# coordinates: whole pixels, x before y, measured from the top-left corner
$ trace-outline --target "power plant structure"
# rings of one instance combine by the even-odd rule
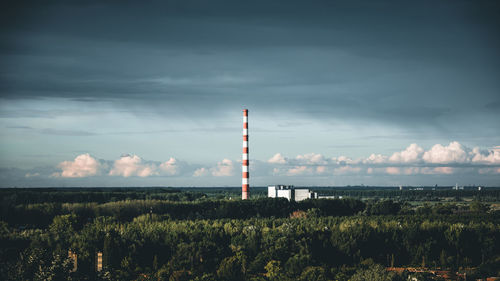
[[[242,200],[246,200],[250,198],[249,177],[249,148],[248,143],[249,145],[248,124],[248,109],[243,109],[243,143],[242,166]]]
[[[290,201],[301,201],[307,199],[330,198],[335,198],[335,196],[322,196],[317,193],[312,191],[307,188],[296,188],[290,185],[274,185],[272,186],[268,186],[268,197],[275,198],[286,198]],[[242,200],[246,200],[250,198],[249,171],[249,138],[248,113],[248,109],[243,109],[243,142],[242,165]],[[342,198],[340,195],[338,198]]]
[[[285,198],[291,201],[301,201],[307,199],[314,199],[319,198],[317,193],[309,190],[308,188],[296,188],[292,185],[275,185],[271,186],[268,186],[268,198]]]

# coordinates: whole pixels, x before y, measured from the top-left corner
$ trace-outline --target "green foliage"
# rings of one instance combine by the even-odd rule
[[[300,276],[299,280],[304,281],[327,281],[327,277],[324,268],[317,266],[310,266],[306,268],[305,269]]]
[[[375,204],[367,206],[367,212],[372,215],[396,215],[401,209],[401,204],[396,202],[394,202],[391,200],[383,200],[385,201],[376,202]]]
[[[242,264],[240,260],[237,256],[231,256],[233,257],[228,257],[223,260],[222,260],[217,271],[217,275],[220,279],[225,280],[241,280],[243,277],[243,273]]]
[[[16,270],[9,278],[9,280],[33,280],[37,281],[56,280],[60,281],[67,280],[73,280],[70,271],[73,266],[72,261],[62,254],[57,252],[51,253],[44,249],[36,248],[26,250],[22,253],[20,259],[17,263]]]
[[[109,218],[99,218],[88,224],[79,231],[75,230],[67,241],[63,241],[60,232],[71,225],[71,217],[62,216],[55,219],[48,232],[23,232],[30,240],[31,245],[24,246],[33,251],[20,261],[23,273],[33,277],[41,261],[51,259],[46,253],[63,250],[62,245],[70,245],[78,255],[79,266],[78,273],[91,276],[95,266],[95,252],[103,251],[106,274],[101,274],[103,278],[126,280],[145,274],[149,276],[155,275],[159,279],[182,278],[187,274],[192,280],[209,273],[221,279],[252,278],[262,274],[276,280],[313,278],[324,276],[341,280],[353,274],[348,271],[329,270],[346,265],[371,264],[364,259],[370,257],[375,263],[420,266],[424,260],[427,265],[456,267],[461,265],[476,266],[495,258],[500,250],[500,225],[484,222],[446,222],[444,216],[439,220],[420,219],[415,216],[393,218],[389,217],[325,217],[301,219],[275,219],[265,218],[242,220],[168,220],[139,218],[125,224]],[[28,255],[35,261],[34,266],[29,266]],[[48,249],[41,254],[36,254],[35,249]],[[9,229],[7,239],[13,239],[12,234]],[[4,245],[16,245],[11,242]]]
[[[283,198],[262,198],[254,200],[237,201],[233,200],[211,200],[174,202],[166,200],[129,200],[104,203],[100,204],[94,203],[50,203],[19,205],[5,209],[2,215],[8,223],[15,225],[29,225],[37,227],[46,228],[55,217],[62,216],[57,220],[70,218],[65,215],[71,215],[71,225],[75,230],[83,227],[85,223],[97,217],[102,216],[112,217],[121,222],[128,222],[134,219],[196,219],[213,219],[222,218],[245,219],[256,217],[278,217],[282,218],[289,217],[296,210],[307,211],[310,216],[344,216],[356,214],[364,210],[365,204],[358,200],[351,199],[331,200],[327,199],[309,200],[298,202],[290,202]]]
[[[49,230],[54,233],[70,233],[74,231],[73,227],[76,221],[76,215],[72,214],[67,214],[69,215],[62,215],[54,217],[52,224],[49,226]]]
[[[304,268],[306,268],[310,263],[311,265],[312,261],[310,255],[303,253],[299,253],[290,257],[287,261],[285,265],[285,269],[288,274],[293,276],[297,276],[300,275]]]
[[[395,273],[389,272],[382,266],[377,264],[373,264],[367,268],[362,268],[357,271],[349,280],[350,281],[364,281],[368,280],[375,281],[394,281],[399,279],[399,278]]]
[[[27,226],[14,223],[0,222],[0,280],[33,280],[37,279],[58,280],[174,280],[361,280],[365,278],[379,278],[370,280],[397,280],[399,276],[381,269],[385,266],[422,266],[456,268],[464,267],[477,268],[471,275],[479,278],[498,274],[500,254],[500,214],[486,211],[483,207],[448,204],[425,205],[426,211],[402,212],[409,205],[391,200],[373,201],[366,204],[359,200],[306,200],[302,202],[290,202],[284,199],[263,198],[249,201],[204,199],[199,201],[131,200],[96,203],[43,203],[8,206],[15,216],[28,213],[44,220],[38,229],[33,228],[37,223]],[[73,273],[69,272],[68,248],[78,254],[78,271]],[[95,271],[97,251],[103,252],[105,269],[99,273]],[[306,216],[290,218],[290,214],[298,210]]]
[[[172,273],[169,279],[169,281],[187,281],[191,279],[190,276],[189,272],[185,270],[177,270]]]
[[[476,200],[470,204],[470,207],[469,207],[472,212],[481,213],[485,213],[489,210],[489,206],[477,200]]]
[[[274,260],[272,260],[268,262],[265,267],[266,272],[266,276],[267,276],[269,280],[283,280],[285,277],[281,265],[280,261]]]
[[[321,216],[321,211],[317,208],[311,208],[309,209],[308,209],[306,213],[306,217],[311,218],[317,218]]]
[[[62,255],[58,254],[53,254],[50,261],[44,261],[40,264],[38,269],[35,273],[34,280],[47,281],[55,281],[72,280],[70,273],[70,270],[73,266],[72,261]]]
[[[6,222],[2,221],[0,221],[0,237],[4,237],[8,235],[10,232],[8,226],[8,224]]]
[[[114,230],[110,230],[112,231],[107,232],[104,239],[102,252],[103,254],[103,263],[104,267],[109,268],[118,269],[121,265],[123,254],[121,250],[122,249],[121,236]],[[128,266],[127,260],[125,260],[125,266]]]

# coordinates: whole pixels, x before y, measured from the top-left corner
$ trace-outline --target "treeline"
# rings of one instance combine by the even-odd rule
[[[101,203],[128,200],[146,200],[150,199],[176,201],[191,201],[209,198],[214,199],[238,199],[241,195],[241,188],[178,188],[156,187],[149,187],[145,188],[8,188],[0,189],[0,202],[2,206],[9,205],[44,203],[65,203],[88,202]],[[463,198],[473,198],[479,201],[500,201],[500,188],[488,188],[480,191],[476,189],[455,190],[439,188],[435,190],[397,190],[393,188],[381,188],[359,187],[354,188],[328,187],[311,187],[312,190],[317,192],[321,195],[340,196],[362,199],[389,199],[401,201],[439,201],[445,198],[453,198],[459,201]],[[252,197],[258,198],[267,196],[267,188],[259,187],[252,187]]]
[[[297,202],[287,200],[283,198],[260,198],[252,200],[208,200],[186,201],[152,200],[130,200],[102,203],[89,202],[85,203],[51,203],[8,205],[2,205],[0,209],[0,219],[12,226],[27,228],[45,228],[51,223],[53,218],[59,215],[72,214],[76,216],[79,227],[83,225],[97,217],[103,216],[112,217],[120,222],[128,222],[138,216],[145,214],[158,214],[170,219],[217,219],[221,218],[242,219],[265,217],[284,218],[292,216],[294,212],[306,211],[317,216],[349,216],[357,214],[374,215],[409,215],[414,214],[427,216],[475,213],[485,213],[489,211],[489,205],[479,201],[475,201],[465,207],[450,203],[444,204],[439,203],[433,205],[425,204],[417,208],[404,202],[398,202],[390,200],[374,201],[376,200],[363,201],[350,198],[344,199],[314,199]]]
[[[101,216],[114,217],[117,221],[124,222],[130,221],[139,215],[151,213],[162,215],[172,219],[214,219],[221,218],[244,219],[256,217],[270,217],[281,218],[288,217],[295,211],[306,211],[312,209],[322,216],[346,216],[356,214],[365,210],[366,204],[361,201],[353,199],[331,200],[327,199],[309,200],[298,202],[290,202],[283,198],[261,198],[254,200],[205,200],[192,202],[188,201],[178,202],[162,200],[129,200],[99,204],[94,202],[88,203],[55,203],[25,204],[14,206],[2,206],[1,210],[0,219],[12,226],[20,226],[44,228],[50,224],[55,216],[67,214],[74,214],[81,226],[95,218]]]
[[[422,190],[396,190],[393,188],[392,190],[380,189],[358,189],[324,188],[320,187],[318,188],[312,188],[321,195],[340,196],[344,196],[358,198],[369,198],[392,199],[416,201],[435,201],[441,198],[465,198],[463,197],[474,198],[483,201],[500,201],[500,188],[493,188],[480,190],[474,189],[457,190],[449,189],[440,189],[432,190],[428,189]]]
[[[16,231],[0,223],[1,263],[0,279],[5,280],[219,280],[363,280],[367,276],[380,276],[371,280],[407,280],[404,276],[390,274],[376,264],[384,266],[426,266],[456,269],[463,268],[476,268],[466,274],[470,278],[498,275],[500,267],[500,227],[498,223],[467,218],[459,222],[448,222],[448,216],[434,217],[434,221],[416,216],[396,216],[315,217],[312,211],[295,218],[254,218],[242,220],[227,219],[205,220],[171,220],[156,214],[142,215],[125,224],[109,217],[98,217],[78,231],[76,214],[56,216],[47,229]],[[67,257],[68,248],[78,254],[78,270],[71,273],[72,263]],[[96,272],[96,252],[103,252],[104,271]]]
[[[0,202],[4,205],[33,204],[36,203],[62,203],[85,202],[91,202],[102,203],[114,201],[131,200],[143,200],[152,199],[176,201],[192,201],[198,199],[208,197],[205,193],[197,191],[183,191],[179,189],[160,187],[154,188],[154,187],[149,188],[4,188],[0,189]]]

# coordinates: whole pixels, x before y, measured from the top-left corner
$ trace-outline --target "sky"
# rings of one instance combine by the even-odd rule
[[[385,185],[467,185],[500,186],[500,3],[496,1],[402,1],[398,0],[376,1],[194,1],[98,1],[84,0],[8,1],[0,3],[0,187],[73,186],[241,186],[242,109],[249,108],[250,185],[290,184],[300,186]]]

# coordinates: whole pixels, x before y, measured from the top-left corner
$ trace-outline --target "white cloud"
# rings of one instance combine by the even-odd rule
[[[392,154],[392,155],[389,159],[389,161],[396,163],[411,163],[416,162],[421,159],[420,158],[424,152],[424,150],[416,144],[414,143],[409,145],[406,149],[400,152],[396,152]]]
[[[334,162],[337,164],[341,165],[352,164],[356,164],[359,162],[345,156],[340,156],[337,158],[333,157],[332,160]]]
[[[208,174],[208,170],[207,169],[202,167],[203,168],[196,169],[193,174],[194,177],[198,177],[205,176]]]
[[[329,172],[335,174],[359,173],[361,172],[373,175],[378,174],[401,175],[434,174],[449,175],[457,172],[457,169],[465,167],[472,167],[476,172],[487,173],[497,173],[500,162],[500,146],[487,150],[480,150],[479,148],[469,149],[458,142],[454,141],[445,146],[438,144],[434,145],[427,151],[415,143],[411,144],[402,151],[394,152],[389,156],[373,153],[368,157],[364,159],[353,159],[346,156],[327,158],[321,154],[317,153],[310,153],[299,155],[294,158],[288,158],[280,153],[276,153],[272,158],[267,161],[270,164],[289,164],[292,168],[282,168],[271,165],[268,169],[271,170],[273,175],[286,175],[290,176],[303,175],[323,175]],[[483,167],[473,167],[478,164],[485,165],[492,165],[491,169],[486,169],[478,170]]]
[[[163,174],[170,175],[176,175],[179,173],[179,169],[177,161],[175,158],[171,157],[169,160],[164,162],[160,164],[159,169]]]
[[[178,160],[172,157],[168,160],[162,163],[158,162],[146,161],[140,157],[136,155],[127,155],[129,154],[123,156],[119,159],[114,161],[112,169],[110,170],[109,175],[114,176],[121,176],[125,177],[136,176],[140,177],[159,176],[172,176],[180,174],[180,169]]]
[[[447,146],[443,146],[439,144],[434,145],[430,150],[425,152],[422,157],[425,162],[430,163],[446,164],[449,163],[463,163],[468,162],[468,154],[463,146],[459,142],[454,141]]]
[[[344,156],[328,158],[318,153],[308,153],[289,158],[279,153],[274,154],[271,158],[266,161],[255,160],[256,166],[250,166],[255,175],[296,176],[300,175],[305,176],[319,175],[326,176],[361,173],[368,175],[388,174],[393,175],[411,175],[422,174],[445,175],[456,173],[463,168],[471,168],[467,171],[483,174],[500,174],[500,147],[496,147],[482,150],[477,147],[470,149],[455,141],[446,145],[436,144],[426,151],[416,144],[411,144],[404,150],[387,155],[373,153],[367,158],[354,159]],[[114,161],[108,161],[96,159],[87,153],[77,156],[74,160],[61,162],[57,167],[62,171],[54,173],[51,171],[40,173],[33,171],[23,173],[24,178],[37,177],[41,175],[50,175],[54,177],[71,178],[77,178],[103,175],[129,177],[174,176],[191,175],[195,177],[207,176],[222,177],[233,176],[235,171],[235,162],[225,158],[212,167],[202,167],[185,163],[172,157],[163,162],[157,161],[147,161],[136,155],[125,155]]]
[[[386,163],[387,161],[387,156],[386,156],[379,154],[371,154],[368,158],[363,161],[364,163],[373,164],[377,164]]]
[[[303,155],[299,155],[295,158],[301,163],[312,164],[319,164],[323,165],[328,163],[327,162],[324,157],[320,154],[314,153],[308,153]]]
[[[231,160],[227,159],[223,159],[222,161],[217,163],[217,166],[211,169],[211,173],[212,175],[217,177],[232,176],[234,168],[233,163]]]
[[[473,148],[472,153],[471,151],[472,158],[472,162],[478,163],[493,164],[500,164],[500,146],[497,146],[490,150],[481,151],[478,147]]]
[[[267,161],[268,163],[277,164],[285,164],[287,161],[288,160],[279,153],[277,153]]]
[[[146,177],[154,175],[158,175],[157,169],[155,164],[145,163],[139,156],[135,155],[124,155],[119,159],[114,161],[113,167],[109,173],[109,175],[114,176],[119,176],[128,177],[133,176]]]
[[[219,162],[218,162],[216,166],[209,168],[203,167],[196,169],[193,173],[193,177],[201,177],[211,175],[215,177],[226,177],[233,176],[234,172],[234,166],[233,162],[229,159],[226,158]]]
[[[384,172],[390,175],[410,175],[425,174],[429,175],[444,174],[450,174],[454,173],[454,168],[450,167],[386,167]]]
[[[78,156],[72,161],[67,161],[61,162],[58,166],[63,172],[58,172],[51,175],[55,177],[72,178],[79,178],[93,176],[97,175],[102,167],[101,163],[87,153],[86,154],[82,154]]]

